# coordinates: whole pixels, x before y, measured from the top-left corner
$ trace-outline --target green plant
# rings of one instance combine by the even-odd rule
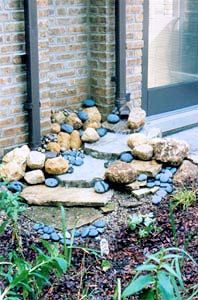
[[[189,254],[183,250],[178,248],[173,247],[171,248],[163,249],[155,254],[151,254],[147,256],[147,260],[141,265],[136,268],[136,274],[130,284],[126,287],[122,293],[122,299],[125,299],[130,296],[138,293],[142,292],[139,299],[144,300],[182,300],[182,294],[185,294],[186,292],[183,281],[180,267],[180,263],[183,258],[186,257],[192,261],[196,266],[197,264]],[[194,295],[198,292],[194,291]],[[192,295],[187,299],[191,299]]]
[[[174,194],[171,198],[171,200],[173,204],[173,208],[180,207],[184,210],[185,210],[196,202],[196,190],[182,189],[184,190],[180,190]]]
[[[40,249],[36,248],[38,254],[33,262],[29,262],[19,256],[15,253],[11,253],[9,257],[10,259],[8,262],[4,261],[2,257],[0,260],[0,275],[4,288],[3,290],[0,290],[0,300],[17,300],[21,299],[20,295],[22,295],[23,299],[30,299],[34,300],[40,299],[39,296],[41,295],[43,286],[50,283],[49,279],[51,272],[57,276],[61,276],[68,268],[68,264],[63,255],[59,251],[58,247],[52,246],[46,242],[42,242],[46,250],[45,252]]]
[[[10,224],[12,228],[12,240],[16,240],[18,243],[19,249],[21,249],[22,245],[21,243],[20,230],[18,222],[19,215],[25,210],[25,205],[19,201],[20,199],[19,194],[13,194],[6,190],[4,191],[0,191],[0,211],[5,215],[5,219],[0,225],[0,233],[2,233],[5,229],[8,224]]]
[[[138,230],[138,234],[140,238],[144,238],[149,236],[152,231],[156,230],[155,222],[155,218],[153,217],[153,213],[143,214],[137,213],[139,214],[134,214],[129,217],[128,225],[131,230],[133,231]]]

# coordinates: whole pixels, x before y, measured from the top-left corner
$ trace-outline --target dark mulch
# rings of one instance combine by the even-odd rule
[[[134,274],[134,268],[145,260],[145,253],[153,253],[164,247],[172,247],[174,243],[169,216],[168,200],[164,200],[160,206],[155,208],[155,214],[157,221],[158,232],[154,233],[145,239],[140,239],[136,233],[129,231],[126,225],[117,228],[108,228],[106,235],[108,237],[110,248],[110,253],[107,258],[111,263],[111,268],[106,272],[102,270],[101,259],[77,249],[73,250],[72,266],[68,273],[59,280],[52,278],[53,284],[44,290],[42,300],[58,300],[62,299],[77,300],[83,299],[104,300],[112,299],[117,280],[117,277],[121,279],[123,289],[127,285]],[[177,236],[178,246],[184,248],[198,261],[198,207],[195,205],[186,211],[178,210],[175,213],[175,221],[177,229]],[[186,286],[190,287],[193,283],[198,282],[198,270],[193,267],[190,261],[186,261],[183,267],[183,278]],[[25,254],[28,259],[32,259],[35,255],[34,252],[29,250],[32,244],[39,244],[39,240],[36,236],[28,234],[27,230],[23,238]],[[11,235],[11,230],[1,237],[0,250],[0,255],[6,256],[11,249],[10,243]],[[93,240],[88,240],[86,247],[97,249],[99,242],[93,242]],[[83,298],[83,294],[86,290],[90,296]]]

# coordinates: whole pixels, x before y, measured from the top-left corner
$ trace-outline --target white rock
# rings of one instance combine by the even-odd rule
[[[139,145],[133,148],[132,153],[136,158],[143,160],[151,160],[153,156],[153,147],[151,145],[145,144],[141,144],[143,145]]]
[[[12,161],[2,165],[0,168],[0,178],[2,178],[8,181],[10,181],[19,180],[23,178],[25,173],[25,165],[20,163],[17,163],[16,161]]]
[[[128,120],[128,128],[135,130],[138,130],[145,124],[146,112],[140,108],[132,108],[132,109],[129,115]]]
[[[32,185],[37,184],[43,183],[45,181],[45,177],[43,172],[41,171],[43,170],[35,170],[27,172],[26,171],[24,178],[27,183]]]
[[[26,145],[24,145],[24,146],[16,148],[13,150],[9,152],[3,157],[2,161],[5,163],[13,162],[14,161],[19,164],[26,164],[27,159],[30,153],[30,150],[28,146]]]
[[[148,139],[145,134],[139,133],[134,133],[130,135],[127,142],[128,146],[132,149],[137,146],[148,143],[149,140]]]
[[[82,141],[86,142],[90,142],[90,143],[98,141],[100,138],[98,134],[94,128],[87,128],[83,134],[82,139],[81,137]]]
[[[31,169],[42,169],[44,167],[45,159],[45,154],[42,153],[37,151],[31,151],[27,159],[27,166]]]

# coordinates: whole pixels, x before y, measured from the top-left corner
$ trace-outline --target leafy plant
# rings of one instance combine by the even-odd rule
[[[128,225],[131,230],[134,231],[138,229],[138,233],[140,238],[144,238],[148,236],[152,231],[156,230],[155,222],[155,218],[153,217],[153,213],[149,213],[144,215],[139,213],[140,214],[134,214],[129,217]]]
[[[0,300],[15,300],[20,299],[19,295],[23,295],[23,299],[39,299],[42,289],[45,285],[50,283],[49,279],[51,272],[57,276],[61,276],[68,268],[68,264],[63,255],[59,251],[58,247],[49,245],[46,241],[42,243],[47,251],[47,254],[40,249],[36,248],[38,254],[35,259],[32,263],[27,261],[19,256],[15,253],[11,253],[9,262],[3,261],[3,258],[0,259],[0,277],[2,277],[4,289],[0,291]]]
[[[180,207],[184,210],[188,209],[188,207],[192,206],[196,201],[196,190],[192,190],[184,189],[183,190],[179,190],[177,193],[172,196],[171,200],[173,204],[173,208]]]
[[[191,260],[194,264],[198,265],[189,254],[183,250],[178,248],[173,247],[173,248],[162,249],[162,250],[154,254],[147,255],[147,260],[141,265],[136,268],[136,274],[130,284],[126,287],[122,293],[122,299],[125,299],[130,296],[138,293],[142,292],[139,299],[144,300],[183,300],[181,293],[186,293],[183,281],[180,267],[180,263],[183,258],[186,257]],[[187,299],[191,299],[192,295]],[[194,291],[194,295],[197,293]]]
[[[6,190],[4,191],[0,191],[0,211],[4,213],[5,216],[5,220],[0,224],[0,233],[2,233],[5,229],[8,224],[10,224],[12,228],[12,240],[17,240],[18,244],[20,250],[22,246],[21,244],[20,229],[18,224],[18,220],[19,216],[25,209],[25,205],[20,202],[19,194],[13,194]]]

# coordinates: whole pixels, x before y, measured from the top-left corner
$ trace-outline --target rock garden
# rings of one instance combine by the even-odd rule
[[[135,107],[130,114],[128,120],[122,121],[114,111],[104,121],[93,99],[85,99],[78,111],[65,110],[52,112],[51,119],[51,132],[42,138],[41,147],[32,150],[26,145],[14,149],[3,156],[0,168],[0,299],[79,299],[107,300],[112,299],[163,299],[196,299],[198,290],[197,245],[198,214],[197,205],[198,183],[198,161],[196,155],[191,155],[188,144],[184,141],[168,138],[162,138],[160,130],[145,125],[145,111]]]

